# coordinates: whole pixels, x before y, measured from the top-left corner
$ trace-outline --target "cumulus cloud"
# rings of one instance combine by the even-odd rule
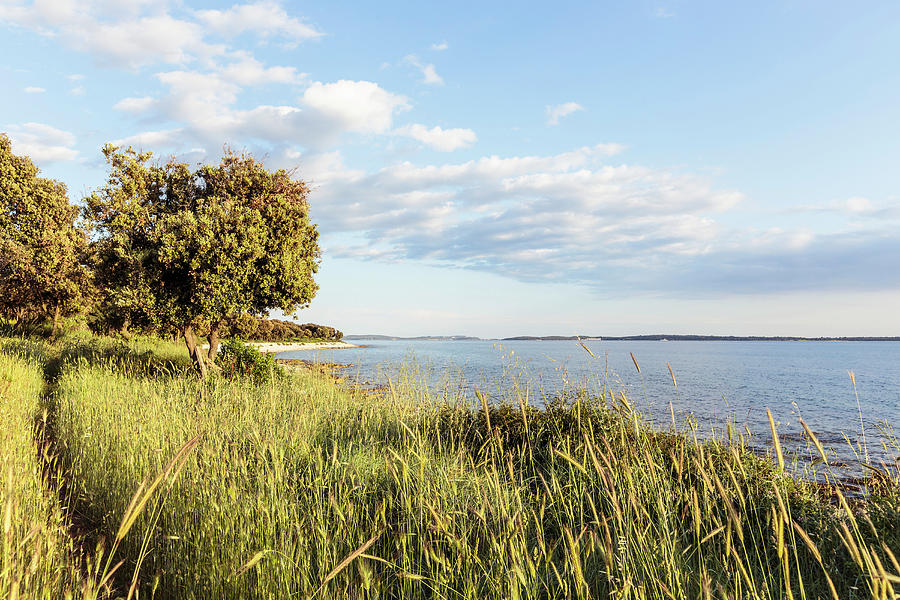
[[[374,82],[341,80],[333,83],[314,82],[303,94],[302,103],[317,111],[322,115],[336,121],[345,130],[364,133],[382,133],[390,129],[395,112],[411,108],[405,96],[389,93]]]
[[[52,2],[37,1],[30,4],[0,4],[0,20],[32,29],[44,35],[56,37],[69,46],[92,54],[100,63],[134,68],[158,62],[183,63],[198,57],[208,57],[223,53],[225,47],[204,42],[204,30],[200,24],[163,13],[146,15],[126,14],[118,19],[107,20],[103,2],[82,1],[78,2],[61,0]]]
[[[210,39],[215,34],[227,38],[247,32],[264,38],[275,36],[293,43],[322,36],[321,32],[290,15],[276,2],[266,1],[235,5],[225,10],[183,11],[174,15],[166,5],[140,0],[128,2],[111,2],[107,0],[60,0],[46,1],[36,0],[30,3],[18,2],[0,4],[0,21],[31,29],[43,35],[57,38],[67,46],[90,53],[101,64],[135,69],[158,63],[182,65],[197,61],[206,62],[229,53],[227,45]]]
[[[344,80],[329,83],[313,82],[306,88],[295,105],[262,105],[247,109],[236,108],[236,103],[242,87],[236,78],[227,76],[227,69],[213,72],[171,71],[157,74],[156,78],[167,87],[167,93],[160,97],[128,97],[119,101],[114,108],[142,117],[144,121],[165,123],[176,121],[183,124],[179,140],[181,144],[200,143],[210,147],[219,147],[223,141],[265,140],[276,145],[290,145],[306,147],[319,147],[336,142],[343,133],[370,134],[389,134],[392,128],[395,115],[410,108],[407,97],[389,92],[373,82]],[[251,62],[246,76],[257,81],[266,74]],[[293,78],[298,74],[291,72],[284,74]]]
[[[603,144],[549,156],[487,157],[462,163],[420,166],[405,162],[370,173],[343,170],[334,158],[321,173],[308,166],[303,173],[317,184],[313,210],[324,231],[363,235],[361,243],[329,246],[331,255],[383,260],[415,259],[484,270],[528,281],[564,280],[597,283],[640,278],[661,265],[676,264],[711,251],[722,230],[713,217],[740,202],[739,192],[714,189],[707,181],[696,176],[637,166],[605,164],[622,147]]]
[[[208,58],[224,53],[225,46],[203,42],[204,32],[200,25],[167,15],[159,15],[112,23],[96,22],[90,29],[78,31],[66,30],[67,36],[75,38],[76,46],[99,56],[102,62],[134,68],[157,62],[173,64],[185,64],[197,58]]]
[[[114,105],[113,109],[128,113],[139,114],[144,113],[157,104],[157,100],[152,97],[146,96],[144,97],[128,97],[121,100]]]
[[[223,77],[242,86],[254,86],[266,84],[300,84],[306,79],[306,74],[298,72],[295,67],[277,66],[268,67],[245,52],[233,53],[238,59],[220,68],[219,71]]]
[[[203,24],[225,36],[232,37],[249,31],[264,37],[273,35],[282,36],[290,40],[297,41],[319,38],[323,33],[298,19],[290,16],[279,3],[267,1],[232,6],[226,10],[201,10],[196,12],[197,17]]]
[[[558,125],[560,119],[573,113],[584,109],[580,104],[573,102],[567,102],[559,105],[546,107],[547,119],[547,125],[552,126]]]
[[[193,71],[172,71],[157,74],[156,78],[169,88],[169,95],[158,103],[164,108],[166,116],[172,119],[201,125],[206,128],[215,129],[220,116],[226,108],[236,101],[240,86],[216,73],[205,73]]]
[[[432,44],[430,48],[434,51],[444,51],[448,49],[449,47],[448,43],[445,41],[441,41],[443,42]]]
[[[396,115],[410,108],[409,100],[370,81],[341,80],[329,82],[311,81],[294,66],[266,65],[247,50],[236,50],[215,40],[216,34],[226,39],[244,34],[293,41],[322,36],[321,32],[286,12],[281,4],[268,0],[238,4],[226,9],[192,11],[178,4],[154,3],[147,0],[84,0],[28,0],[18,3],[0,5],[0,21],[30,28],[72,47],[90,52],[99,62],[132,69],[161,64],[178,66],[160,70],[152,76],[163,86],[161,92],[118,98],[113,109],[138,118],[150,130],[123,138],[138,143],[167,143],[177,146],[166,150],[185,151],[189,147],[219,148],[223,142],[245,144],[263,140],[270,145],[261,149],[279,151],[288,147],[320,150],[340,139],[343,134],[391,135]],[[475,135],[466,130],[428,129],[421,125],[408,133],[435,148],[450,149],[472,143]],[[241,92],[263,86],[295,86],[290,92],[294,100],[282,104],[240,105]],[[69,74],[72,95],[84,94],[80,74]],[[421,65],[426,81],[433,83],[440,80],[431,65]],[[178,130],[178,138],[159,133]]]
[[[846,200],[846,210],[852,213],[868,213],[874,210],[872,203],[868,198],[856,196]]]
[[[175,129],[143,132],[132,136],[112,141],[112,143],[117,146],[126,147],[130,146],[140,150],[153,150],[162,146],[168,146],[173,144],[182,133],[181,129]]]
[[[443,85],[445,80],[437,73],[434,65],[429,63],[422,63],[416,55],[410,54],[403,59],[405,63],[414,67],[420,71],[423,77],[422,82],[429,85]]]
[[[42,87],[29,86],[24,88],[24,92],[30,94],[34,94],[43,93],[47,90],[46,89]]]
[[[405,161],[373,172],[348,169],[337,152],[301,162],[301,174],[314,183],[313,216],[327,234],[323,240],[330,256],[383,261],[416,260],[447,267],[476,269],[529,282],[578,282],[603,292],[613,290],[659,291],[687,295],[710,292],[749,293],[820,289],[897,289],[892,260],[900,254],[900,238],[890,223],[879,223],[854,231],[827,232],[799,229],[734,227],[724,225],[724,216],[741,202],[743,196],[735,190],[717,189],[709,180],[695,174],[610,162],[621,147],[613,144],[592,146],[554,155],[497,157],[493,155],[466,162],[420,166]]]
[[[395,134],[411,137],[438,151],[447,152],[470,146],[478,140],[474,130],[461,128],[445,129],[438,126],[430,128],[421,124],[412,124],[396,129]]]
[[[8,133],[15,153],[21,155],[27,155],[38,165],[75,159],[79,153],[73,147],[77,141],[73,134],[42,123],[29,122],[21,125],[10,127]]]

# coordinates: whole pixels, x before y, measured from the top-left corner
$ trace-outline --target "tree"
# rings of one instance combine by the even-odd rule
[[[63,184],[55,180],[38,177],[39,170],[28,157],[13,155],[9,138],[0,133],[0,309],[7,318],[13,318],[20,323],[52,318],[52,335],[56,334],[60,317],[77,313],[85,307],[91,292],[90,276],[84,264],[86,237],[84,230],[77,226],[78,208],[70,204]]]
[[[318,289],[313,279],[319,265],[318,231],[309,219],[308,187],[285,170],[269,171],[252,157],[227,150],[219,165],[206,165],[192,172],[187,165],[173,159],[164,164],[150,164],[151,154],[107,145],[103,150],[111,169],[106,187],[86,199],[86,213],[99,235],[94,243],[99,275],[117,304],[133,318],[140,318],[158,327],[171,326],[182,336],[199,372],[205,376],[207,366],[215,357],[220,333],[227,319],[242,313],[261,315],[276,307],[289,314],[308,305]],[[204,357],[197,344],[196,328],[203,322],[208,329],[209,350]]]

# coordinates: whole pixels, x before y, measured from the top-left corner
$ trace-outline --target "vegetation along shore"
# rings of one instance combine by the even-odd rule
[[[379,597],[892,598],[899,588],[900,484],[896,465],[873,471],[866,498],[848,499],[839,488],[808,483],[786,473],[774,424],[771,456],[757,457],[741,435],[701,442],[690,423],[665,431],[649,428],[624,397],[609,390],[601,396],[542,398],[547,408],[535,409],[538,397],[512,379],[498,383],[501,398],[492,405],[480,394],[466,402],[445,390],[428,389],[411,369],[378,394],[361,394],[336,384],[329,375],[305,369],[281,373],[273,361],[265,374],[254,374],[252,360],[230,369],[228,344],[220,354],[221,375],[200,380],[183,345],[152,338],[112,339],[81,333],[54,340],[7,338],[0,345],[5,423],[2,456],[5,527],[0,589],[9,597],[123,597],[194,598]]]

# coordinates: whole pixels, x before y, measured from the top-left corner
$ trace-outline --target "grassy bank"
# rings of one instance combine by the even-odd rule
[[[777,462],[755,456],[741,441],[700,442],[687,436],[651,430],[623,401],[574,396],[539,410],[530,406],[526,393],[510,381],[503,394],[511,401],[501,406],[450,402],[409,372],[381,395],[356,396],[323,375],[300,370],[266,384],[220,378],[201,383],[191,373],[179,347],[147,340],[122,343],[83,338],[49,348],[24,369],[40,376],[35,363],[43,359],[52,389],[53,437],[72,498],[72,508],[92,544],[104,537],[107,556],[127,560],[114,577],[122,596],[133,586],[143,597],[176,598],[459,598],[833,598],[892,598],[900,588],[900,487],[886,480],[865,503],[851,504],[838,493],[785,476]]]

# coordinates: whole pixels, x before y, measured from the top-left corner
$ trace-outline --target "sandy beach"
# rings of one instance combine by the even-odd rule
[[[289,342],[285,343],[271,342],[250,342],[247,344],[258,348],[260,352],[269,353],[277,353],[298,351],[305,350],[322,350],[341,349],[358,348],[362,346],[341,341],[333,342],[313,342],[307,343]]]
[[[341,349],[360,348],[364,346],[340,341],[332,342],[311,342],[307,343],[293,342],[246,342],[248,345],[256,347],[260,352],[277,354],[277,353],[298,351],[303,350],[322,350]],[[207,349],[210,345],[202,344],[201,349]]]

